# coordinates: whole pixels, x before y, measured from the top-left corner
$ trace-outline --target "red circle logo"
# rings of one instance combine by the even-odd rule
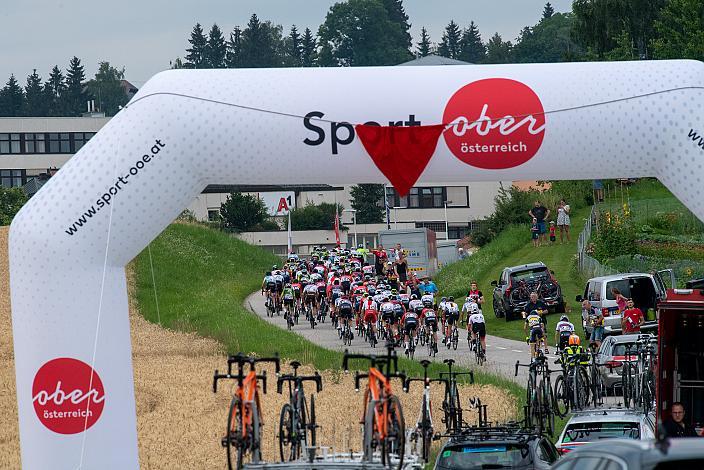
[[[445,109],[443,123],[454,124],[444,131],[445,140],[451,152],[462,161],[475,167],[486,169],[505,169],[520,165],[531,159],[541,147],[545,132],[545,117],[542,103],[533,90],[524,84],[514,80],[501,78],[492,78],[473,82],[458,90],[450,99]]]
[[[71,358],[57,358],[46,363],[37,371],[33,383],[32,392],[34,409],[40,421],[50,430],[62,434],[74,434],[82,432],[96,423],[103,411],[105,395],[103,385],[99,376],[87,363]]]

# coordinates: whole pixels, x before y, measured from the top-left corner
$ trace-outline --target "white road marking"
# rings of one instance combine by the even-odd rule
[[[496,349],[506,350],[507,348],[499,346],[496,346]]]
[[[512,352],[521,353],[524,351],[516,350],[512,350]]]

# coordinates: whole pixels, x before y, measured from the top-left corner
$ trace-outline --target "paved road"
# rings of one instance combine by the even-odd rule
[[[514,377],[515,365],[517,359],[526,364],[529,360],[529,349],[525,343],[493,336],[487,336],[487,361],[480,369],[503,376],[525,387],[527,380],[527,368],[520,368],[518,377]],[[314,343],[329,349],[342,351],[346,348],[329,322],[311,329],[309,324],[302,322],[294,327],[293,331]],[[447,358],[454,358],[457,363],[472,369],[478,369],[473,354],[469,350],[465,335],[461,334],[458,350],[447,350],[441,343],[435,361],[440,362]],[[257,292],[247,298],[245,305],[262,318],[285,330],[286,323],[282,316],[267,317],[264,298]],[[353,344],[349,349],[356,352],[365,353],[379,352],[379,348],[373,349],[365,342],[355,337]],[[416,359],[420,360],[427,357],[427,348],[419,347],[416,352]],[[549,354],[549,358],[553,359],[556,357]],[[517,329],[522,326],[517,323]]]

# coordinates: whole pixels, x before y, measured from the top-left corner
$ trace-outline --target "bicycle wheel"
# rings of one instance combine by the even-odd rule
[[[365,462],[373,462],[374,452],[379,446],[379,436],[377,430],[375,407],[374,403],[370,401],[367,406],[367,410],[365,415],[363,437],[363,444],[362,448],[363,452],[363,458]]]
[[[589,402],[589,378],[585,368],[580,364],[575,371],[576,387],[575,393],[576,401],[575,405],[580,410],[587,406]]]
[[[260,426],[260,416],[257,404],[257,394],[251,405],[252,421],[250,439],[252,462],[257,463],[261,462],[261,449]]]
[[[563,374],[557,377],[554,387],[554,409],[557,414],[560,418],[564,418],[569,411],[569,398],[567,394],[567,389]]]
[[[453,333],[452,342],[453,350],[457,350],[459,339],[459,334],[457,329],[455,329]]]
[[[542,382],[543,406],[543,417],[545,421],[545,425],[544,428],[550,436],[553,436],[555,425],[555,415],[553,406],[555,401],[552,388],[547,379]]]
[[[294,460],[293,454],[294,452],[293,412],[290,404],[287,403],[283,405],[280,415],[279,430],[279,442],[280,458],[282,462],[285,462]]]
[[[632,389],[633,387],[632,364],[624,363],[622,367],[621,374],[622,395],[624,402],[624,406],[629,409],[633,403],[633,393]]]
[[[316,431],[317,427],[315,409],[315,404],[314,395],[312,395],[311,398],[310,410],[308,422],[307,426],[310,432],[310,447],[315,448],[316,446]]]
[[[393,468],[401,469],[403,465],[403,460],[405,448],[405,424],[400,401],[396,396],[392,395],[388,397],[387,436],[382,442],[381,459],[384,466],[391,467],[392,459],[392,455],[395,455],[398,460],[398,464]]]
[[[432,426],[430,418],[427,399],[425,394],[422,401],[421,428],[421,435],[422,443],[421,452],[423,461],[428,463],[431,444],[432,444]]]
[[[233,397],[229,410],[226,435],[223,440],[226,448],[228,468],[229,470],[242,468],[245,449],[244,448],[243,428],[241,404],[239,397]]]

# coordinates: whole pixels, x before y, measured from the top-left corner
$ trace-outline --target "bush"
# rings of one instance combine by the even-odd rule
[[[608,266],[614,269],[618,272],[650,272],[665,269],[673,269],[679,287],[683,287],[687,280],[704,277],[704,262],[700,261],[685,259],[678,259],[676,260],[658,257],[648,257],[639,254],[635,255],[629,255],[619,256],[608,261]]]
[[[598,228],[596,234],[592,236],[592,241],[594,245],[594,257],[602,263],[610,259],[623,255],[631,255],[636,253],[637,249],[636,240],[636,236],[633,229],[630,217],[630,210],[625,204],[622,211],[606,211],[599,213]]]
[[[317,205],[310,202],[303,207],[295,209],[291,211],[291,220],[292,230],[330,230],[334,229],[335,211],[337,210],[339,215],[343,207],[339,204],[322,203]],[[347,228],[340,225],[341,230]]]
[[[28,199],[25,192],[20,188],[7,188],[0,186],[0,226],[5,225],[9,225],[16,214],[27,201]]]
[[[221,204],[220,214],[222,221],[222,225],[225,230],[234,232],[241,231],[248,231],[252,230],[257,226],[263,223],[268,218],[268,212],[265,203],[256,196],[233,191],[227,198],[226,202]]]

